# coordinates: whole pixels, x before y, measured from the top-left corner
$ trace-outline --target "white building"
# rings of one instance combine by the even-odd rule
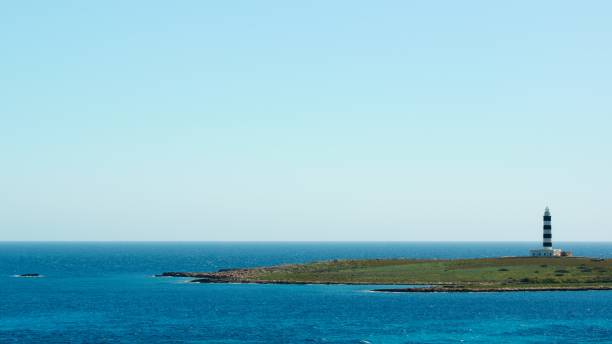
[[[562,254],[562,250],[560,249],[547,248],[543,248],[541,249],[534,249],[530,250],[530,255],[536,257],[544,257],[561,256]]]

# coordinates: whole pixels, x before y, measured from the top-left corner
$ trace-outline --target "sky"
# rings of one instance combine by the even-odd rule
[[[33,240],[370,241],[540,241],[543,209],[549,205],[553,216],[553,241],[612,241],[612,158],[612,22],[610,1],[338,1],[13,1],[0,5],[0,240]]]

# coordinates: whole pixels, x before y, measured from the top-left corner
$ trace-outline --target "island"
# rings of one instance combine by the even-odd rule
[[[165,272],[157,276],[164,277],[189,277],[193,283],[254,283],[277,284],[352,284],[375,285],[398,285],[398,289],[388,287],[372,290],[379,292],[492,292],[515,291],[537,291],[612,290],[612,259],[580,257],[500,257],[498,258],[452,259],[377,259],[355,260],[336,260],[308,263],[237,269],[222,269],[216,272]]]

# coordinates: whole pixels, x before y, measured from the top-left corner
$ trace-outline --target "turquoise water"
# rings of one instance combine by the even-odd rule
[[[174,343],[410,343],[612,343],[612,291],[558,292],[392,294],[368,292],[369,286],[190,284],[181,279],[150,277],[164,271],[213,271],[220,268],[252,266],[341,258],[407,257],[440,258],[475,257],[524,254],[534,243],[147,243],[0,243],[0,343],[70,343],[74,342],[139,343],[153,342]],[[562,247],[573,250],[577,255],[612,257],[612,243],[559,243]],[[45,274],[44,278],[16,278],[11,275],[30,272]]]

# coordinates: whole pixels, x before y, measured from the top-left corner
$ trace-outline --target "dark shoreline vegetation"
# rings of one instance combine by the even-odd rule
[[[158,277],[184,277],[193,278],[192,283],[251,283],[274,284],[352,284],[375,285],[414,285],[416,287],[373,289],[378,292],[493,292],[516,291],[564,291],[587,290],[612,290],[612,260],[583,257],[502,257],[500,258],[454,259],[388,259],[340,260],[240,269],[222,269],[216,272],[164,272]]]

